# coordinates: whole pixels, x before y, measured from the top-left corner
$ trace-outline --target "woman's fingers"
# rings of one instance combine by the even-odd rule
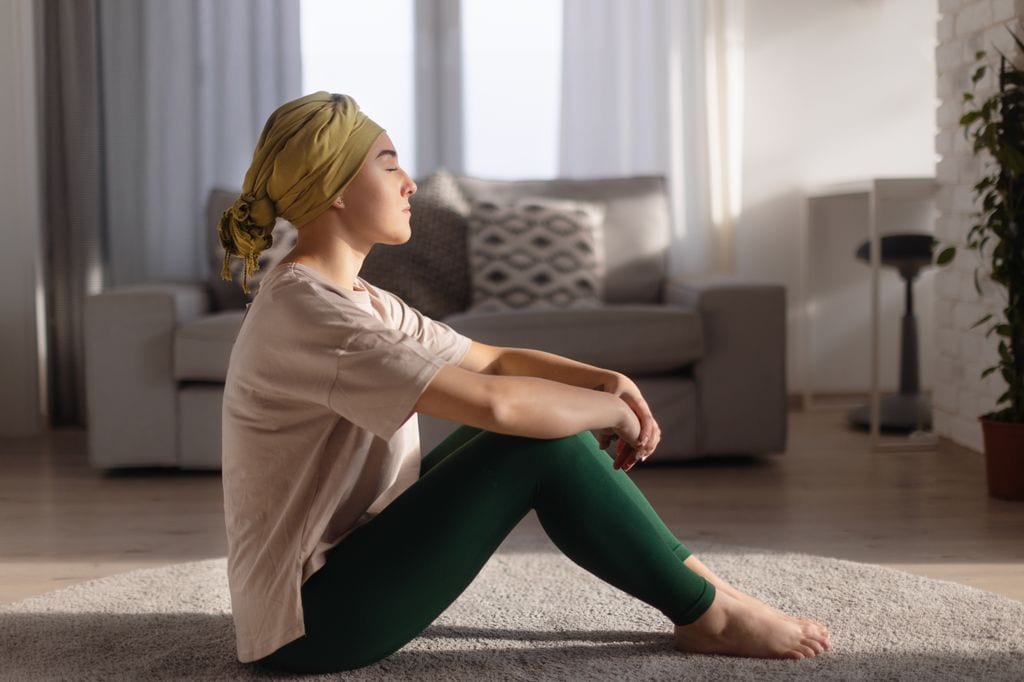
[[[639,462],[646,458],[649,451],[644,448],[634,447],[625,442],[620,440],[618,451],[612,468],[619,468],[628,471]]]
[[[620,439],[616,456],[612,468],[621,469],[635,456],[635,449],[624,440]]]
[[[633,449],[628,458],[627,464],[624,466],[624,470],[627,471],[631,470],[636,464],[643,461],[646,458],[644,449]]]
[[[624,459],[624,449],[626,445],[625,441],[619,440],[617,449],[616,454],[614,458],[613,465],[613,469],[620,469]]]

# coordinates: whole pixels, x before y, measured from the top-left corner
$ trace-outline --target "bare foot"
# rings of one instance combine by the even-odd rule
[[[789,615],[748,594],[735,590],[727,590],[728,594],[757,608],[767,611],[777,617],[785,618],[798,623],[808,624],[812,626],[815,632],[822,640],[825,649],[830,649],[830,633],[827,626],[813,619],[793,616]]]
[[[826,649],[830,648],[830,634],[828,628],[823,624],[812,619],[792,616],[781,611],[754,597],[738,590],[715,574],[693,554],[683,562],[688,567],[704,577],[715,586],[716,590],[725,592],[734,598],[766,611],[776,616],[786,618],[799,623],[810,624],[814,626],[817,634],[824,639],[824,645]]]
[[[686,652],[729,655],[747,657],[804,659],[822,653],[826,647],[826,640],[812,623],[805,623],[757,606],[745,600],[738,599],[721,590],[716,590],[715,598],[710,608],[692,624],[674,627],[675,648]]]

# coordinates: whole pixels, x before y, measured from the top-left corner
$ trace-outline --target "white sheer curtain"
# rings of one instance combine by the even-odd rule
[[[211,264],[205,253],[213,226],[206,224],[204,204],[210,186],[240,187],[264,121],[278,105],[301,94],[299,6],[290,0],[44,0],[33,5],[40,44],[40,123],[43,133],[43,263],[46,310],[46,399],[52,424],[86,424],[82,325],[85,296],[113,286],[147,281],[204,278]]]
[[[739,140],[737,76],[741,0],[564,0],[562,88],[559,175],[566,177],[592,177],[664,174],[668,180],[676,233],[670,257],[670,274],[733,271],[733,220],[738,202],[737,164]]]
[[[101,81],[102,85],[108,218],[105,231],[108,286],[152,280],[202,278],[208,271],[207,232],[215,228],[205,224],[204,204],[208,190],[216,184],[239,189],[266,117],[281,104],[302,94],[299,3],[287,0],[100,0]]]

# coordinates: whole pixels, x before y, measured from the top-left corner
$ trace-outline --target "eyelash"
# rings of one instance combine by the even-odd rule
[[[392,171],[396,171],[399,169],[397,168],[388,168],[390,169],[385,169],[390,172]]]

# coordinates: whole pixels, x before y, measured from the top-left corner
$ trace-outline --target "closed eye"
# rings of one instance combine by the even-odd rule
[[[396,171],[399,169],[397,168],[388,168],[390,169],[385,169],[390,172],[392,171]]]

